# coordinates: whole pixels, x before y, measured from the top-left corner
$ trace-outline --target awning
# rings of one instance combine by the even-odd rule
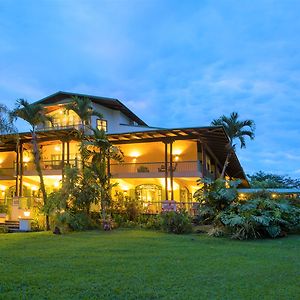
[[[114,144],[118,144],[139,143],[163,141],[188,140],[192,140],[199,141],[207,145],[215,155],[221,164],[224,164],[228,152],[227,148],[229,141],[227,134],[222,126],[210,126],[208,127],[178,128],[172,129],[158,129],[140,132],[131,132],[112,134],[108,135],[109,140]],[[245,174],[235,152],[231,157],[230,162],[227,168],[227,173],[234,178],[239,178],[247,180]]]

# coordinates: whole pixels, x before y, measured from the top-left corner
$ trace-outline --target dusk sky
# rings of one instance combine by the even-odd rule
[[[236,110],[242,119],[253,119],[256,123],[256,140],[247,142],[247,148],[237,152],[246,173],[250,174],[260,170],[300,177],[300,1],[284,0],[273,1],[255,0],[177,1],[173,0],[107,1],[50,0],[18,1],[0,0],[0,102],[13,107],[16,98],[25,98],[32,102],[61,90],[66,91],[118,98],[150,126],[172,127],[207,126],[214,119],[223,114],[227,115]]]

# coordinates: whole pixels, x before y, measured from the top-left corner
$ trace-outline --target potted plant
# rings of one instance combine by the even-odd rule
[[[137,168],[137,172],[140,173],[149,172],[149,171],[148,167],[147,167],[143,165],[142,165]]]

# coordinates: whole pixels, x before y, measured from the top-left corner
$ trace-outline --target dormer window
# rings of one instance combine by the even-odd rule
[[[97,119],[97,129],[102,130],[106,132],[107,132],[107,120],[99,119]]]

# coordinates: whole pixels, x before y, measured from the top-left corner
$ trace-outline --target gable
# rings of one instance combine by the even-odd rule
[[[103,106],[111,109],[120,111],[126,116],[130,119],[137,123],[138,125],[147,126],[148,126],[146,123],[137,116],[121,102],[117,99],[104,97],[101,97],[89,95],[74,93],[64,92],[60,91],[56,93],[46,97],[34,103],[39,103],[45,105],[45,106],[49,106],[57,104],[62,104],[67,103],[71,101],[72,97],[76,96],[81,97],[85,97],[89,98],[92,102],[99,104]]]

